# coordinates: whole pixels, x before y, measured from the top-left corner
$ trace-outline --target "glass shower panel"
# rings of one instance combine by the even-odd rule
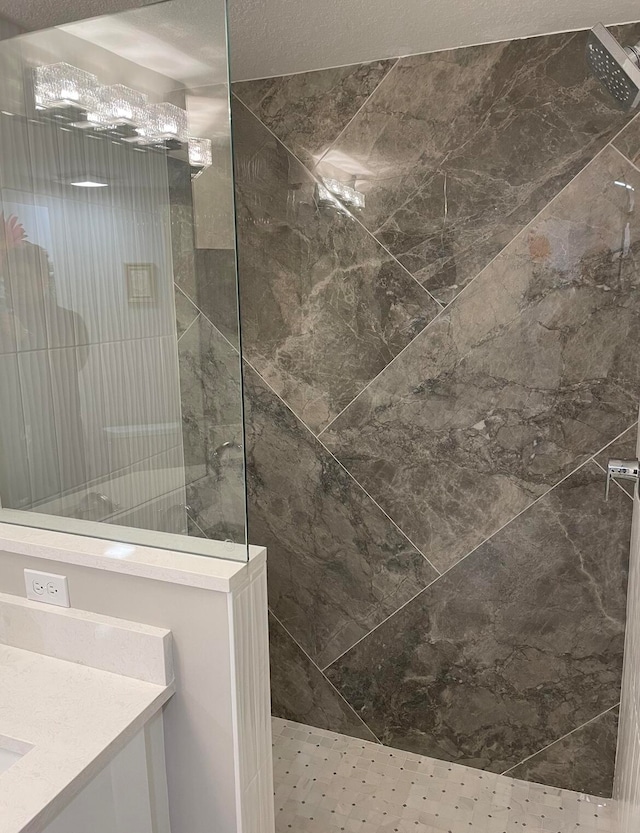
[[[224,0],[172,1],[22,36],[0,43],[0,521],[10,522],[242,560],[247,558],[241,379],[225,7]]]

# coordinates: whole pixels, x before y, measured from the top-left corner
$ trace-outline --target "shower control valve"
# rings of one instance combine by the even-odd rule
[[[607,468],[605,492],[605,500],[608,500],[609,496],[610,485],[613,480],[625,480],[637,483],[640,475],[640,462],[637,460],[626,460],[610,459],[607,464]]]

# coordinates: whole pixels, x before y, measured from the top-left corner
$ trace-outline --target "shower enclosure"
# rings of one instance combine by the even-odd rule
[[[241,560],[247,559],[241,384],[225,4],[174,1],[13,38],[0,44],[0,501],[0,521]]]

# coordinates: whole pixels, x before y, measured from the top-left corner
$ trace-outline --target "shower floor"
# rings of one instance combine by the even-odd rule
[[[276,833],[436,833],[611,833],[616,833],[617,820],[614,801],[531,783],[386,747],[292,722],[273,718]]]

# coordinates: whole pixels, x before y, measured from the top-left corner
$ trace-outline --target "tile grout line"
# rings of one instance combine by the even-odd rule
[[[271,392],[285,407],[292,415],[311,435],[314,440],[319,444],[338,466],[349,478],[369,499],[384,516],[425,560],[438,576],[442,573],[439,571],[422,551],[401,528],[387,513],[360,483],[355,477],[312,430],[295,412],[292,408],[257,370],[245,356],[243,360],[247,365],[259,378],[263,383]]]
[[[241,356],[240,352],[204,313],[194,304],[198,310],[198,314],[188,329],[201,317],[219,334],[248,367],[255,373],[262,382],[312,437],[325,451],[348,477],[367,497],[402,536],[424,559],[436,574],[436,578],[440,576],[440,572],[422,551],[386,512],[359,482],[335,456],[304,421],[297,415],[293,409],[270,384],[245,356]],[[195,303],[187,295],[183,293],[191,303]],[[430,586],[431,582],[417,593]]]
[[[336,201],[340,203],[341,208],[348,217],[359,225],[369,238],[386,253],[389,258],[427,295],[441,312],[445,307],[417,279],[375,236],[358,217],[354,214],[336,197]],[[321,178],[309,168],[305,162],[279,138],[269,126],[265,124],[253,110],[249,107],[235,93],[233,94],[239,102],[259,123],[296,161],[316,184],[321,184]],[[384,77],[380,83],[384,82]]]
[[[371,634],[393,617],[439,580],[445,574],[439,574],[426,586],[418,591],[409,599],[401,605],[398,609],[394,611],[360,638],[351,646],[322,668],[323,673],[349,653],[364,640],[368,638]]]
[[[471,555],[494,536],[582,467],[592,460],[595,455],[585,460],[503,525],[445,571],[441,573],[403,531],[324,443],[321,437],[330,427],[376,379],[380,377],[401,354],[406,350],[458,299],[497,258],[501,256],[576,179],[597,159],[628,126],[635,119],[631,119],[583,166],[556,195],[549,200],[543,207],[462,289],[449,305],[443,308],[366,386],[317,434],[302,420],[282,397],[272,387],[245,357],[246,363],[272,392],[321,445],[355,483],[370,499],[401,533],[422,555],[438,574],[433,580],[340,655],[325,666],[325,670],[336,662],[380,626],[432,585],[436,581]],[[317,183],[317,178],[289,147],[247,106],[237,94],[233,93],[237,99],[248,111],[302,166]],[[408,271],[358,219],[349,213],[375,241],[385,251],[410,275]],[[397,61],[380,82],[369,98],[389,76],[397,64]],[[620,437],[617,437],[595,453],[597,454]],[[443,306],[434,298],[439,307]],[[425,289],[428,295],[433,296]],[[423,289],[422,285],[414,278]]]
[[[576,179],[609,147],[620,153],[613,143],[640,115],[631,119],[568,181],[564,187],[541,208],[536,214],[461,290],[447,305],[442,305],[402,264],[355,215],[348,211],[348,215],[358,223],[367,233],[427,294],[437,305],[439,312],[394,356],[330,422],[319,433],[312,432],[317,439],[332,426],[338,419],[395,361],[447,311],[495,260],[504,253]],[[262,120],[232,89],[232,94],[275,140],[285,148],[317,183],[319,178],[308,167]],[[401,58],[397,58],[395,63],[381,80],[366,101],[368,101],[395,69]],[[330,147],[331,149],[344,130],[338,135]],[[630,164],[635,167],[624,155],[620,154]],[[325,153],[316,165],[324,158]],[[362,110],[363,104],[357,112]],[[353,121],[354,116],[348,124]]]
[[[438,314],[394,357],[388,363],[332,420],[322,429],[321,434],[328,430],[357,399],[416,341],[428,331],[433,325],[438,320],[465,294],[470,287],[474,285],[483,273],[492,266],[494,262],[504,254],[577,179],[609,148],[620,154],[629,165],[636,167],[612,144],[618,137],[640,115],[632,119],[580,169],[562,189],[544,205],[528,223],[498,252],[491,259],[460,291],[449,303],[444,307],[435,299],[442,308]]]
[[[198,308],[196,307],[198,310],[194,318],[190,324],[186,328],[180,336],[178,337],[177,342],[178,343],[194,325],[198,320],[202,314]]]
[[[602,717],[622,705],[619,700],[617,703],[563,735],[532,754],[526,757],[521,761],[499,774],[506,776],[515,769],[548,749],[558,743]]]
[[[611,143],[612,148],[621,156],[624,161],[631,165],[634,170],[640,173],[640,169],[633,161],[629,159],[627,155],[622,152],[619,148]]]
[[[424,588],[416,593],[415,595],[373,628],[350,647],[324,667],[325,672],[332,665],[336,663],[372,633],[384,624],[433,585],[469,558],[481,547],[487,543],[496,535],[547,496],[571,476],[590,463],[595,463],[595,456],[600,454],[608,447],[620,439],[625,433],[636,425],[637,421],[633,425],[626,428],[612,440],[578,465],[551,487],[487,537],[438,576]]]
[[[362,718],[355,710],[342,694],[325,675],[323,671],[309,655],[305,649],[300,644],[276,615],[271,607],[269,607],[269,613],[299,649],[311,664],[321,675],[324,680],[328,683],[331,688],[339,697],[358,720],[371,734],[375,739],[377,744],[382,745],[382,743]]]
[[[391,56],[365,61],[357,61],[352,63],[336,65],[307,70],[300,70],[282,74],[234,80],[231,83],[232,92],[235,86],[242,84],[253,83],[267,81],[274,81],[282,79],[291,78],[302,75],[310,75],[335,70],[366,66],[384,61],[396,61],[409,56]]]
[[[194,320],[185,331],[182,335],[185,335],[198,318],[203,318],[227,344],[240,359],[241,357],[239,349],[228,338],[195,303],[187,294],[180,290],[190,302],[198,311],[198,314]],[[179,336],[178,341],[183,337]]]
[[[206,533],[198,523],[190,512],[187,509],[186,513],[187,517],[198,529],[206,539],[209,539],[209,537]]]
[[[317,160],[314,159],[314,167],[316,167],[324,160],[326,156],[333,148],[346,131],[359,115],[372,98],[378,91],[380,87],[394,71],[400,62],[402,56],[398,56],[393,60],[393,64],[380,80],[370,94],[366,98],[360,106]]]

